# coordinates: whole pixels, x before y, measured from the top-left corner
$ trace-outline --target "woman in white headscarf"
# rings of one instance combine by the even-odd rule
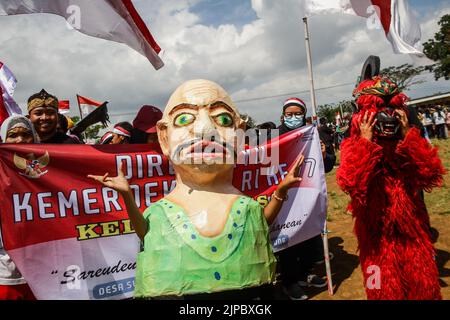
[[[4,249],[0,232],[0,300],[33,300],[35,297],[14,263]],[[6,119],[3,123],[0,129],[1,140],[5,143],[38,143],[38,137],[31,122],[26,117],[19,115],[15,115]]]
[[[39,141],[38,136],[31,122],[27,117],[20,115],[13,115],[5,120],[2,125],[0,131],[1,139],[3,143],[16,143],[20,144],[29,143],[38,143]]]

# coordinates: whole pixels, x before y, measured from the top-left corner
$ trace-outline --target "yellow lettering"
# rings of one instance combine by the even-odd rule
[[[114,221],[110,222],[107,222],[99,224],[102,226],[103,231],[101,236],[104,237],[118,235],[120,234],[119,223],[119,221]]]
[[[258,196],[256,200],[261,206],[265,207],[267,206],[269,202],[267,196],[265,195],[261,196]]]
[[[101,237],[118,236],[118,235],[135,233],[130,220],[126,219],[127,220],[122,220],[106,222],[94,224],[80,225],[76,226],[78,232],[78,236],[77,240],[81,241],[86,240],[93,239]],[[94,231],[97,226],[100,230]],[[122,231],[121,229],[121,225],[123,226]]]
[[[131,224],[131,222],[128,218],[128,220],[123,220],[122,223],[124,227],[123,230],[123,234],[126,234],[135,233],[135,230],[133,228]]]
[[[94,229],[94,228],[98,226],[98,224],[89,224],[87,225],[80,225],[76,226],[79,236],[78,235],[78,240],[84,240],[96,238],[100,237],[100,235],[95,232]]]

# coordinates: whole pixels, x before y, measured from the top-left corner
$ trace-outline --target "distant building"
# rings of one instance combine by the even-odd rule
[[[415,99],[411,100],[406,103],[408,106],[412,106],[416,108],[424,108],[433,107],[437,105],[446,106],[450,106],[450,92],[446,92],[448,93],[441,93],[430,96]]]

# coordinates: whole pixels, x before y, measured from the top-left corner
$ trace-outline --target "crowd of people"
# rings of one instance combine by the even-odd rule
[[[5,143],[36,143],[59,144],[79,144],[84,143],[84,136],[72,134],[70,130],[75,126],[70,117],[58,113],[58,99],[54,96],[43,90],[29,97],[27,109],[28,115],[14,115],[4,122],[0,139]],[[162,117],[162,111],[157,107],[146,105],[140,109],[132,123],[124,121],[115,124],[97,140],[95,144],[130,144],[159,143],[156,131],[156,124]],[[415,108],[413,114],[416,114],[423,134],[427,139],[447,139],[450,131],[450,107],[440,105]],[[322,116],[319,120],[319,132],[321,136],[321,140],[326,146],[327,150],[330,154],[338,150],[344,138],[349,136],[352,117],[350,113],[346,112],[332,122]],[[294,120],[290,119],[283,113],[280,119],[281,124],[278,128],[274,122],[270,121],[256,125],[256,129],[264,129],[268,131],[269,139],[271,129],[279,129],[280,135],[289,131],[288,125],[294,126],[296,122],[301,121],[302,126],[312,124],[312,117],[307,117],[305,112],[301,120]],[[298,99],[300,105],[305,106],[304,102],[297,98],[293,98],[286,100]],[[6,133],[10,130],[10,135]]]
[[[5,143],[32,143],[55,144],[83,144],[83,134],[76,135],[69,130],[74,127],[71,118],[63,115],[58,112],[59,103],[56,97],[43,90],[31,96],[28,100],[27,111],[28,115],[13,115],[4,121],[1,128],[1,141]],[[162,111],[156,107],[150,106],[143,106],[138,113],[132,124],[125,122],[118,123],[97,142],[100,144],[128,144],[157,143],[156,124],[162,117]]]
[[[424,128],[425,132],[425,136],[429,139],[435,138],[440,139],[447,139],[450,131],[450,107],[446,107],[441,105],[434,105],[436,106],[418,107],[418,116]]]
[[[58,113],[58,98],[43,90],[28,99],[27,109],[28,115],[14,115],[7,119],[1,126],[1,139],[3,143],[83,144],[83,136],[74,135],[70,131],[70,119]],[[279,276],[282,284],[283,293],[291,300],[308,300],[307,287],[323,287],[327,286],[327,280],[312,273],[314,266],[324,262],[324,256],[322,238],[320,234],[313,238],[281,251],[277,255]],[[140,109],[133,122],[120,122],[114,125],[99,139],[98,144],[158,144],[157,124],[163,117],[163,112],[157,107],[146,105]],[[336,160],[335,152],[339,149],[345,138],[349,136],[352,122],[352,115],[346,114],[336,123],[328,123],[324,117],[320,119],[318,127],[324,163],[325,171],[329,172],[334,168]],[[311,118],[307,118],[307,106],[300,98],[289,98],[280,107],[281,123],[278,127],[272,122],[266,122],[258,125],[256,129],[269,129],[269,136],[274,137],[274,132],[280,135],[293,131],[311,123]],[[4,250],[0,247],[0,299],[32,299],[32,294],[19,272]],[[446,139],[445,125],[450,128],[450,114],[448,110],[439,106],[433,109],[420,109],[417,117],[423,125],[424,136],[431,138],[435,136],[440,139]],[[409,120],[412,124],[417,122]]]
[[[441,139],[447,139],[450,131],[450,106],[434,105],[436,106],[432,106],[413,108],[411,113],[415,118],[415,113],[417,116],[416,122],[420,122],[420,127],[424,137],[429,140],[434,138]],[[339,150],[341,144],[345,137],[348,137],[350,133],[351,114],[344,112],[342,117],[337,117],[336,121],[330,122],[327,118],[321,117],[319,131],[325,133],[329,137],[328,141],[332,142],[335,150]]]

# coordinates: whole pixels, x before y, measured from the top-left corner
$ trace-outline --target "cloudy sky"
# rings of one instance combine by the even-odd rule
[[[251,114],[258,122],[271,121],[278,122],[282,102],[291,96],[299,96],[309,105],[309,88],[303,26],[301,19],[299,0],[133,0],[134,4],[164,52],[165,67],[156,71],[146,59],[126,46],[83,35],[66,27],[62,17],[44,14],[0,17],[0,58],[15,74],[19,82],[15,96],[17,102],[24,108],[27,97],[43,88],[62,99],[70,99],[74,115],[78,114],[75,95],[80,94],[101,101],[108,100],[112,122],[131,121],[139,108],[145,104],[152,104],[163,109],[171,93],[179,85],[188,79],[203,78],[218,82],[231,94],[241,112]],[[318,104],[332,103],[350,98],[355,81],[367,56],[372,54],[381,56],[382,67],[414,62],[409,55],[394,54],[382,30],[368,30],[365,18],[336,14],[309,18],[314,72]],[[442,15],[450,12],[450,0],[410,0],[410,5],[421,25],[423,42],[431,38],[438,29],[437,22]],[[420,78],[427,82],[413,87],[408,93],[412,98],[450,91],[450,81],[435,81],[431,74],[426,74]]]

